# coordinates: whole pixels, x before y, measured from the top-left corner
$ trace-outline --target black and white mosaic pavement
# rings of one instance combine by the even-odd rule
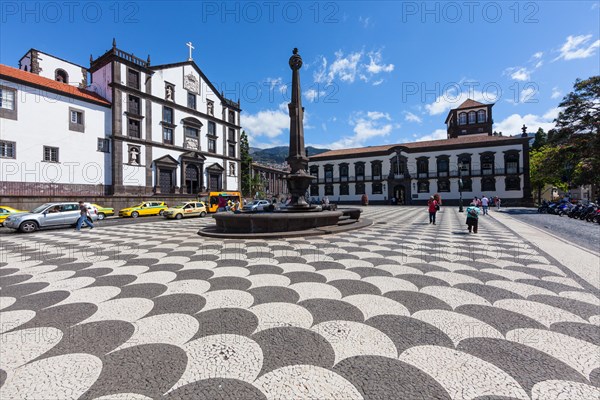
[[[279,240],[222,241],[197,236],[198,227],[213,222],[209,218],[96,228],[92,231],[55,230],[26,235],[3,235],[0,262],[0,395],[3,399],[316,399],[600,399],[600,302],[597,289],[490,217],[482,217],[478,235],[467,235],[462,215],[451,209],[442,209],[436,226],[430,225],[424,208],[368,207],[364,215],[376,222],[369,228],[337,235]]]

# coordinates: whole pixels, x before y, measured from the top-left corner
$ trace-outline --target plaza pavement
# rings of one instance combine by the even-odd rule
[[[597,275],[598,256],[588,252],[583,261],[577,261],[585,249],[555,244],[557,239],[514,222],[514,218],[500,213],[481,218],[479,233],[468,235],[463,214],[443,206],[435,226],[429,224],[425,208],[367,207],[363,215],[375,222],[370,228],[336,235],[278,240],[221,241],[196,236],[199,227],[212,223],[211,218],[112,226],[81,232],[62,230],[3,235],[0,252],[0,399],[222,399],[586,399],[600,398],[600,305]]]

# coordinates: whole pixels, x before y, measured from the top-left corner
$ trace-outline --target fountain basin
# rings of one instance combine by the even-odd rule
[[[247,213],[231,213],[227,212],[217,213],[212,216],[216,222],[216,226],[210,226],[199,230],[198,234],[202,236],[221,238],[275,238],[307,236],[337,233],[360,228],[371,225],[372,221],[364,219],[359,220],[361,209],[347,209],[346,210],[314,212],[290,212],[290,210],[269,212]]]

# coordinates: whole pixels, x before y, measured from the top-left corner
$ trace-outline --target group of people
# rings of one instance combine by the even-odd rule
[[[471,203],[466,209],[467,219],[466,217],[466,222],[469,232],[478,233],[478,219],[480,214],[484,215],[488,215],[489,207],[495,205],[499,211],[500,210],[501,204],[501,199],[498,197],[489,198],[482,194],[482,198],[474,197]],[[440,196],[435,193],[428,201],[429,223],[430,224],[436,225],[436,215],[439,210],[442,203]]]
[[[230,211],[235,212],[240,210],[242,206],[238,200],[232,201],[229,197],[229,199],[224,196],[220,196],[218,197],[217,208],[217,212]]]

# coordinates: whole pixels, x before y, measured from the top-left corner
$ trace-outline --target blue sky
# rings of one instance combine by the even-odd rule
[[[275,1],[243,2],[204,1],[200,2],[17,2],[6,1],[0,4],[0,63],[16,66],[19,58],[31,47],[88,66],[90,53],[96,57],[111,47],[112,38],[116,36],[118,47],[144,58],[150,53],[154,65],[187,60],[187,41],[195,45],[194,60],[211,80],[231,99],[240,98],[243,110],[242,124],[256,147],[287,144],[289,123],[286,104],[289,100],[291,75],[287,62],[293,48],[297,47],[305,62],[301,72],[307,144],[330,148],[340,148],[445,138],[444,119],[450,107],[455,107],[468,97],[485,102],[494,102],[494,128],[506,135],[517,134],[524,122],[532,132],[539,127],[550,129],[562,96],[571,90],[575,79],[600,74],[600,9],[598,1],[483,2],[414,2],[410,1],[284,2]]]

